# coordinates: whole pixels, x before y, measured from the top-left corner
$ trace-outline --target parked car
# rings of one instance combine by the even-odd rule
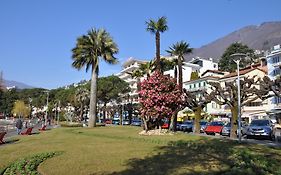
[[[274,136],[272,130],[273,132],[273,123],[268,119],[261,119],[257,120],[252,120],[252,121],[249,126],[246,134],[247,136],[247,138],[266,138],[271,140]]]
[[[180,131],[181,126],[183,122],[182,121],[178,121],[176,126],[176,130],[179,131]]]
[[[203,133],[204,133],[204,131],[208,123],[207,121],[201,121],[199,122],[200,128],[200,132]],[[193,126],[192,131],[194,131],[194,123]]]
[[[163,129],[169,129],[169,124],[167,122],[163,122],[165,123],[160,127]]]
[[[129,125],[129,123],[130,125],[129,120],[123,120],[122,123],[122,125]]]
[[[112,124],[112,120],[110,119],[105,119],[102,121],[106,124]]]
[[[229,123],[225,124],[222,129],[221,134],[221,135],[226,136],[230,136],[231,125],[230,121]]]
[[[113,119],[112,122],[112,124],[117,125],[119,125],[120,124],[120,120],[118,119]]]
[[[180,126],[180,130],[186,132],[192,132],[193,125],[193,121],[187,121],[183,122]]]
[[[206,126],[205,133],[208,135],[215,135],[217,133],[221,134],[222,128],[223,130],[224,123],[219,121],[216,121],[212,122]]]
[[[132,125],[133,126],[141,126],[142,123],[140,119],[136,119],[132,120],[131,126]]]

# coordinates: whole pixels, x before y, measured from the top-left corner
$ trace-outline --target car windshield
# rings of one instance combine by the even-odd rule
[[[208,123],[206,122],[200,122],[200,125],[206,125]]]
[[[268,126],[269,125],[269,121],[267,120],[254,120],[251,122],[251,126]]]
[[[223,126],[223,123],[221,122],[213,122],[209,125],[214,126]]]

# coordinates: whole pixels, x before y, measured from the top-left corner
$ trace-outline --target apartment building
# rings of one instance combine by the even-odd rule
[[[183,82],[186,82],[190,80],[191,78],[191,73],[194,72],[198,72],[198,75],[201,77],[203,73],[207,71],[208,70],[218,70],[218,63],[213,62],[213,59],[211,58],[207,59],[198,57],[197,58],[193,58],[191,61],[187,62],[183,62]],[[174,78],[174,70],[164,71],[164,75],[169,75]],[[172,57],[166,57],[166,59],[172,59]]]
[[[279,76],[281,76],[281,45],[275,45],[269,52],[268,51],[266,55],[268,70],[268,76],[273,80],[277,78]],[[268,100],[269,102],[269,108],[268,112],[273,115],[276,115],[281,117],[281,98],[276,96],[274,97],[273,97]]]
[[[117,73],[116,76],[117,76],[121,79],[129,83],[130,89],[131,87],[131,92],[127,95],[129,95],[129,99],[124,98],[124,103],[130,102],[134,103],[138,103],[138,82],[139,80],[135,78],[131,78],[133,77],[129,74],[131,73],[135,70],[138,69],[141,64],[143,64],[147,63],[147,61],[139,60],[132,57],[131,57],[123,63],[121,72]],[[144,78],[140,78],[141,81]]]

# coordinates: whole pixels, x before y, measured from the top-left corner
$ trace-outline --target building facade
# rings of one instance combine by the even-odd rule
[[[131,89],[131,92],[128,93],[129,97],[127,100],[125,97],[123,103],[131,102],[134,103],[138,103],[138,81],[141,81],[144,77],[139,79],[135,78],[132,78],[131,73],[135,70],[139,69],[140,65],[143,64],[147,63],[147,61],[139,60],[131,57],[123,63],[122,67],[123,69],[118,73],[115,75],[117,76],[121,79],[128,83]]]
[[[281,45],[277,45],[273,47],[266,55],[268,70],[268,75],[270,79],[275,80],[276,78],[281,76]],[[269,108],[268,112],[273,115],[276,115],[281,116],[281,98],[276,96],[269,99]]]

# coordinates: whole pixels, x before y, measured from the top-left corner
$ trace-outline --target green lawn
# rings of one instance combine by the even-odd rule
[[[176,134],[172,136],[138,136],[141,128],[135,127],[100,127],[92,129],[82,128],[60,128],[29,136],[18,136],[19,141],[0,146],[0,169],[3,169],[20,158],[31,156],[38,153],[42,153],[54,151],[62,151],[62,154],[48,159],[38,166],[38,171],[42,174],[71,174],[75,175],[82,174],[118,174],[122,175],[129,174],[228,174],[238,174],[242,172],[246,174],[281,174],[281,149],[271,148],[255,145],[240,145],[233,141],[214,139],[183,134]]]

